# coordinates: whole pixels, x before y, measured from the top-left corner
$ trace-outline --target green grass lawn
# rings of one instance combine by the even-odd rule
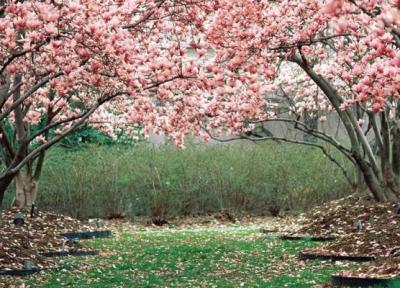
[[[31,279],[26,279],[25,283],[37,287],[195,287],[312,287],[316,284],[321,284],[329,281],[331,273],[345,268],[328,262],[313,261],[306,264],[297,261],[296,257],[299,250],[317,245],[307,241],[283,241],[260,233],[258,227],[231,226],[225,229],[190,229],[181,230],[177,229],[131,230],[121,229],[114,238],[92,240],[84,242],[87,246],[103,251],[101,256],[82,258],[70,258],[65,261],[65,269]]]

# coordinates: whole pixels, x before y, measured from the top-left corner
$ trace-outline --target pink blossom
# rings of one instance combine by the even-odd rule
[[[15,74],[17,70],[16,66],[13,64],[9,64],[6,69],[7,69],[7,72],[11,74]]]

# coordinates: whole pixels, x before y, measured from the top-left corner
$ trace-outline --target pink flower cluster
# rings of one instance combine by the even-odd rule
[[[43,1],[33,0],[7,4],[0,22],[0,59],[2,76],[10,78],[10,90],[20,84],[26,123],[38,124],[44,114],[51,115],[51,123],[60,123],[59,131],[71,126],[71,120],[100,103],[102,107],[87,121],[110,134],[123,130],[136,136],[138,126],[144,131],[164,132],[176,141],[177,145],[183,145],[183,135],[190,133],[207,138],[206,130],[215,130],[218,135],[224,132],[238,133],[251,129],[251,122],[264,120],[274,114],[280,106],[265,99],[286,93],[295,101],[293,112],[309,111],[323,115],[332,110],[332,105],[323,93],[304,71],[290,63],[293,57],[301,57],[303,64],[331,82],[342,99],[342,108],[346,109],[355,103],[361,103],[372,112],[379,112],[400,95],[399,0],[328,0],[290,0],[276,1],[220,0],[216,1],[170,0],[98,0]],[[5,109],[12,107],[15,99],[11,96],[4,104]]]
[[[281,88],[292,93],[291,97],[296,101],[296,108],[299,113],[305,110],[327,112],[332,109],[331,104],[317,86],[303,71],[287,64],[295,54],[301,57],[304,63],[330,82],[343,100],[342,108],[346,109],[355,103],[362,103],[367,109],[376,113],[385,109],[388,104],[399,98],[400,84],[400,17],[399,0],[358,0],[354,1],[338,0],[321,1],[317,0],[295,1],[234,1],[224,0],[212,24],[207,38],[217,52],[216,65],[226,68],[226,73],[239,80],[243,80],[247,77],[257,79],[260,87],[276,87],[266,96],[264,92],[262,96],[276,97],[280,95]],[[250,86],[246,83],[240,93],[246,94]],[[244,95],[242,101],[248,101]]]

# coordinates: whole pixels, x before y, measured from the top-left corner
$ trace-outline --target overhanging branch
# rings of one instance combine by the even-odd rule
[[[219,142],[229,142],[241,140],[248,140],[254,142],[268,141],[269,140],[275,141],[279,141],[296,144],[301,145],[314,147],[320,149],[325,156],[332,162],[337,166],[350,185],[353,185],[353,182],[347,172],[345,168],[331,155],[329,153],[324,146],[314,143],[307,142],[281,137],[270,136],[266,137],[260,137],[256,138],[247,136],[242,134],[241,136],[224,139],[221,139],[215,136],[203,127],[202,128],[210,137],[212,139]]]

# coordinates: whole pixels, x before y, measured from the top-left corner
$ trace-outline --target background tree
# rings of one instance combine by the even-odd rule
[[[209,69],[218,74],[218,78],[227,83],[227,87],[203,124],[203,128],[210,133],[216,127],[221,131],[232,132],[232,126],[242,138],[250,138],[239,130],[252,129],[252,125],[274,121],[292,123],[295,128],[332,145],[352,161],[376,200],[398,200],[400,196],[400,109],[399,100],[400,78],[400,2],[385,0],[363,1],[352,1],[335,0],[326,2],[313,0],[301,1],[227,1],[222,1],[217,17],[213,18],[205,41],[217,52]],[[303,113],[318,115],[321,122],[331,119],[332,114],[336,115],[346,133],[346,138],[335,137],[311,125],[302,117]],[[270,98],[283,98],[288,100],[286,105],[290,113],[281,114],[279,105],[267,99],[266,94]],[[254,109],[252,119],[244,117],[242,111]],[[305,144],[310,144],[302,140],[284,138],[279,140]],[[235,106],[231,103],[227,98],[236,100]],[[277,137],[265,137],[262,139],[277,139]]]
[[[212,1],[176,1],[172,0],[136,1],[103,0],[99,1],[1,1],[0,24],[0,145],[3,164],[0,174],[0,204],[8,186],[17,175],[18,183],[29,182],[38,175],[44,159],[46,150],[86,123],[111,136],[122,131],[137,138],[138,127],[142,127],[141,133],[145,134],[151,129],[158,131],[163,130],[180,145],[187,126],[175,125],[174,131],[164,124],[175,117],[175,110],[168,108],[169,102],[185,103],[192,95],[206,89],[204,81],[197,81],[199,62],[187,59],[184,44],[192,41],[190,35],[203,29],[204,20],[213,8]],[[29,206],[34,199],[32,189],[23,189],[25,195],[19,206]],[[35,170],[32,164],[37,160]],[[29,187],[24,184],[20,187]]]

